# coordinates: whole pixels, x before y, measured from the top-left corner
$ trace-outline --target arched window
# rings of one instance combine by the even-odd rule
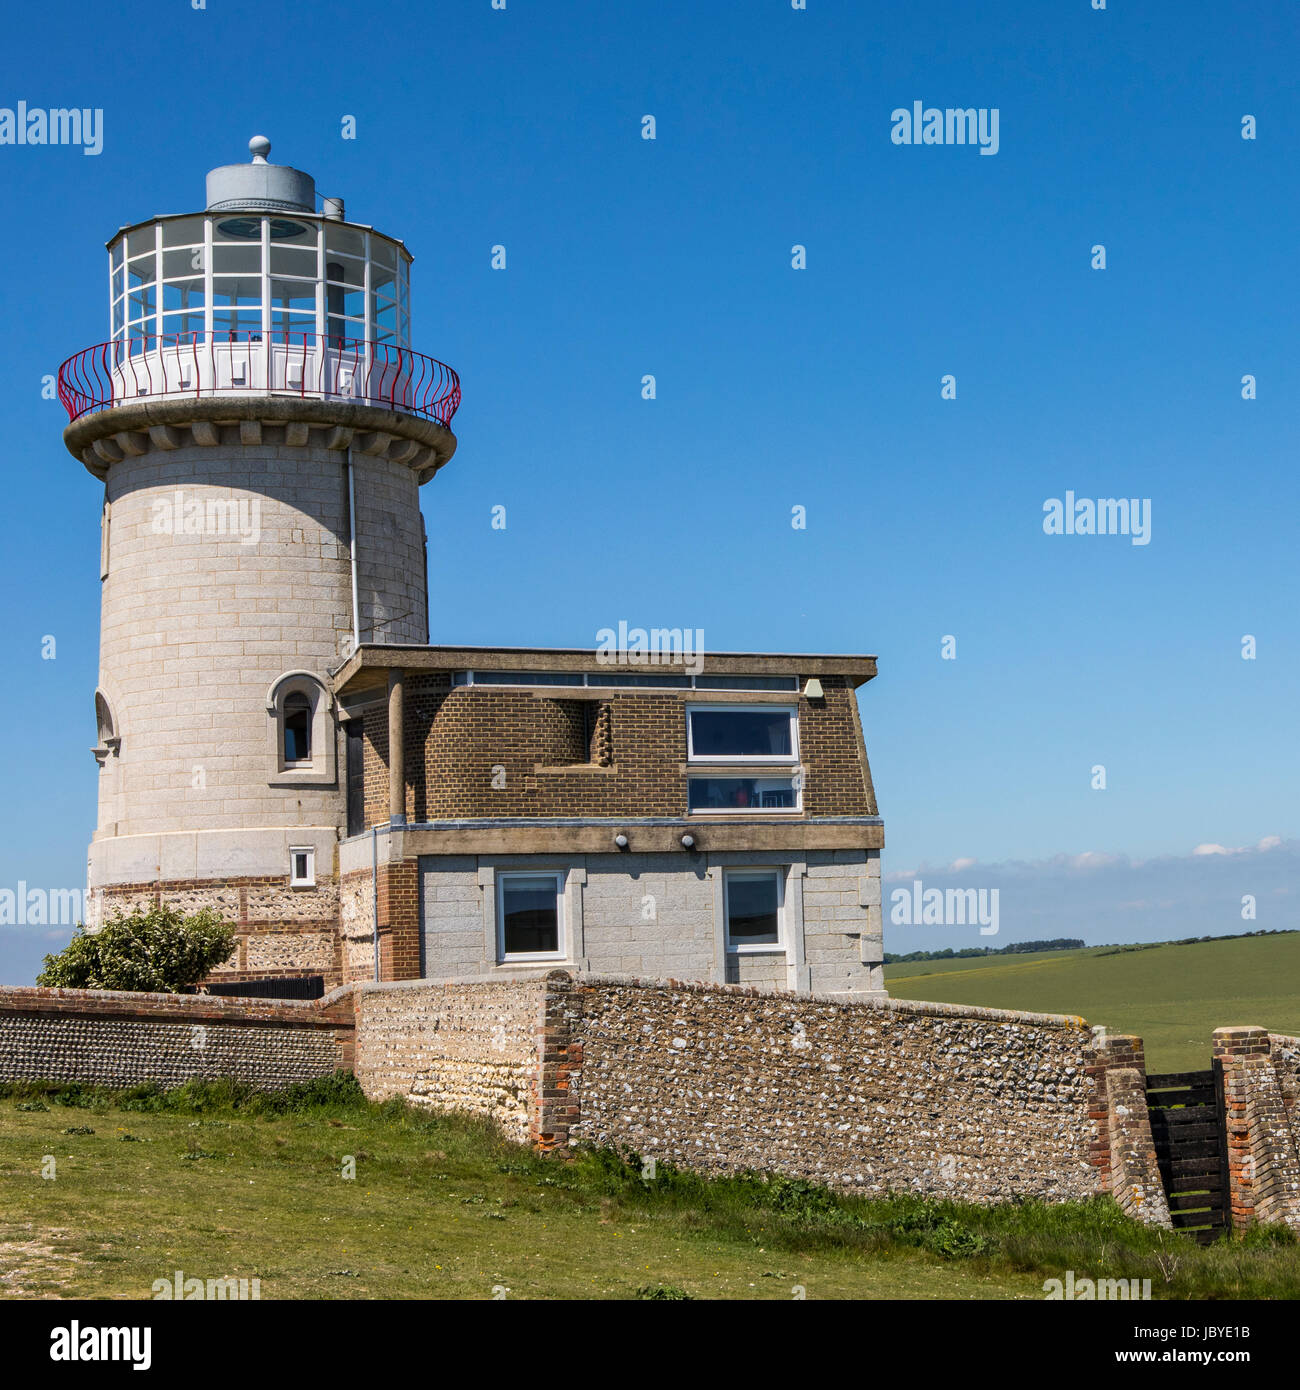
[[[312,705],[310,699],[298,690],[285,695],[283,720],[284,738],[283,758],[286,764],[302,764],[311,762],[311,739]]]
[[[97,746],[91,751],[102,768],[109,756],[118,754],[121,740],[117,733],[116,725],[111,706],[103,690],[97,690],[94,699],[97,734]]]
[[[326,683],[311,671],[291,671],[283,674],[272,684],[267,694],[269,777],[270,785],[332,785],[336,777],[336,734],[333,699]]]

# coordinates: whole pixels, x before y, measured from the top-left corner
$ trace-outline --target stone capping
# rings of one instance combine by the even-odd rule
[[[524,969],[508,974],[415,978],[392,981],[353,980],[331,989],[321,999],[308,1002],[317,1007],[325,1007],[341,1002],[350,995],[368,992],[386,992],[432,988],[509,983],[532,983],[550,978],[569,979],[568,973],[543,966]]]
[[[434,420],[371,404],[288,395],[217,396],[141,397],[84,415],[64,429],[65,446],[96,478],[106,479],[109,467],[123,458],[193,446],[204,447],[254,445],[342,450],[351,446],[410,468],[422,485],[453,456],[457,441],[451,430]]]
[[[868,996],[861,999],[848,999],[842,994],[796,991],[771,987],[643,977],[628,975],[554,971],[550,978],[571,980],[579,987],[586,985],[649,988],[679,992],[720,994],[787,999],[802,1003],[830,1004],[845,1009],[858,1009],[949,1018],[964,1018],[996,1023],[1000,1022],[1026,1024],[1084,1031],[1089,1027],[1083,1017],[988,1008],[984,1007]]]
[[[543,966],[520,969],[507,975],[497,973],[414,979],[393,982],[355,981],[337,987],[315,1003],[322,1006],[341,999],[352,990],[380,991],[434,987],[479,985],[550,980],[558,984],[629,987],[703,993],[791,999],[796,1002],[828,1004],[847,1009],[867,1008],[879,1011],[1037,1025],[1067,1029],[1085,1029],[1089,1026],[1081,1017],[869,996],[859,999],[846,999],[843,994],[797,991],[767,987],[576,971]]]

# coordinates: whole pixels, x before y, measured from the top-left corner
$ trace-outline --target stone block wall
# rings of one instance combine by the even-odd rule
[[[565,967],[588,972],[725,982],[778,989],[803,988],[825,993],[866,993],[882,991],[879,853],[870,849],[792,853],[724,852],[694,855],[645,853],[527,856],[426,855],[419,858],[419,956],[409,974],[438,979],[494,974],[514,967],[497,965],[494,920],[495,873],[523,868],[564,873]],[[721,876],[729,867],[785,867],[785,943],[771,952],[718,955],[723,934]],[[409,929],[405,877],[391,900],[394,942],[403,942]],[[358,902],[358,920],[373,921],[371,906]],[[388,917],[381,897],[381,956]],[[411,959],[398,948],[395,960]]]
[[[338,824],[343,810],[337,786],[269,786],[266,691],[286,670],[307,669],[321,677],[344,655],[352,634],[346,474],[340,451],[272,443],[269,431],[257,445],[242,444],[239,429],[226,426],[216,448],[187,443],[123,458],[108,470],[107,573],[103,583],[100,682],[110,702],[120,746],[102,771],[99,834],[110,837],[159,831]],[[247,538],[213,530],[158,532],[157,520],[177,511],[187,505],[243,505],[250,519]],[[381,541],[382,516],[368,519],[372,553]],[[415,632],[393,640],[423,640],[423,612]],[[386,604],[409,603],[403,586]],[[418,504],[414,511],[415,542],[419,543]]]
[[[269,1090],[327,1075],[352,1064],[352,1011],[313,1002],[270,1002],[206,996],[11,987],[0,987],[0,1081],[45,1080],[80,1082],[114,1088],[154,1081],[167,1088],[195,1079],[233,1078]]]

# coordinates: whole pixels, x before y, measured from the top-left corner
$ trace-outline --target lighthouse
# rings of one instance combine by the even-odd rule
[[[347,218],[342,198],[318,199],[311,175],[269,161],[270,142],[261,136],[249,142],[251,160],[210,171],[203,210],[132,222],[108,240],[109,337],[69,358],[58,372],[67,447],[103,487],[99,677],[94,695],[99,814],[88,858],[87,922],[164,899],[188,911],[212,905],[239,928],[239,947],[225,973],[245,977],[313,974],[339,978],[337,846],[348,830],[349,758],[358,763],[363,745],[332,689],[332,675],[361,645],[428,643],[427,557],[418,490],[452,457],[460,383],[451,368],[411,347],[410,254],[402,240]]]

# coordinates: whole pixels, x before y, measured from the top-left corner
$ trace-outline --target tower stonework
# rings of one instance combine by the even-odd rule
[[[64,442],[104,485],[100,667],[96,701],[99,816],[88,859],[87,923],[96,926],[115,910],[164,900],[188,911],[210,904],[239,927],[237,952],[218,977],[321,974],[329,984],[341,979],[337,845],[348,831],[346,710],[332,693],[331,676],[360,643],[422,644],[428,641],[425,545],[418,490],[456,449],[449,423],[460,397],[454,372],[409,348],[409,256],[401,243],[343,219],[336,199],[317,214],[311,177],[264,161],[269,144],[258,139],[253,163],[212,171],[204,213],[155,219],[123,229],[109,242],[113,337],[64,363],[59,390],[71,417]]]

